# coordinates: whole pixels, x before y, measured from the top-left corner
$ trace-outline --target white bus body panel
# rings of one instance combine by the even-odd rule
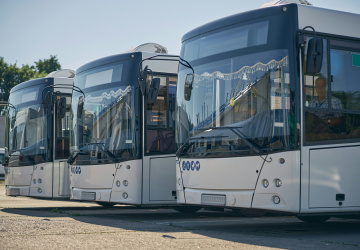
[[[55,161],[54,163],[54,167],[53,188],[53,197],[56,198],[69,198],[70,196],[70,179],[69,166],[67,162],[63,160],[61,161]]]
[[[142,169],[142,160],[135,160],[131,161],[125,162],[120,163],[117,170],[116,169],[115,177],[111,192],[111,197],[110,201],[117,203],[130,204],[141,205],[142,201],[141,199]],[[126,187],[125,183],[127,181],[128,185]],[[120,183],[119,187],[116,183]],[[123,196],[127,193],[127,197]]]
[[[70,166],[70,182],[71,194],[70,199],[81,200],[92,200],[108,202],[110,201],[110,195],[113,184],[116,171],[116,163],[111,164],[91,165],[79,165],[81,166],[73,165]],[[95,193],[94,198],[90,198],[86,195],[90,193]]]
[[[51,198],[69,198],[70,194],[69,179],[69,171],[68,164],[64,161],[56,161],[48,163],[39,164],[34,167],[30,189],[30,194],[28,195],[34,197]]]
[[[238,208],[249,208],[268,209],[280,211],[288,211],[299,212],[300,174],[300,151],[291,151],[269,155],[265,163],[260,156],[225,158],[193,159],[181,159],[180,165],[177,163],[177,193],[178,203],[183,204],[223,206]],[[191,166],[193,161],[200,163],[200,169],[193,168],[183,170],[182,161],[189,161]],[[282,201],[278,204],[273,203],[273,196],[278,195]],[[282,180],[282,186],[276,188],[275,183],[276,178]],[[265,178],[269,181],[269,185],[266,189],[262,183]],[[183,189],[181,180],[185,188],[185,197]],[[280,158],[284,158],[285,162],[281,163]]]
[[[39,164],[34,167],[34,170],[31,183],[29,196],[38,197],[48,198],[52,198],[52,193],[53,189],[52,185],[53,179],[53,163],[51,162],[49,163]]]
[[[299,213],[300,201],[299,197],[300,193],[300,151],[289,151],[269,155],[267,159],[271,158],[270,162],[266,161],[259,177],[252,204],[252,208],[267,209],[277,211],[282,211]],[[280,199],[280,204],[275,204],[273,199],[277,195]],[[269,186],[265,188],[262,181],[266,179],[269,181]],[[278,188],[275,184],[277,180],[281,180],[282,184]],[[281,163],[283,159],[284,163]]]
[[[28,196],[46,198],[69,198],[70,194],[69,179],[69,171],[67,163],[63,161],[56,161],[53,163],[51,162],[28,166],[16,167],[7,167],[6,170],[7,173],[5,182],[6,188],[6,195],[15,196]]]
[[[303,5],[298,5],[298,16],[299,28],[300,30],[307,26],[312,26],[315,30],[317,32],[332,34],[341,36],[354,37],[360,38],[360,31],[359,27],[360,19],[360,15],[358,14],[349,13],[326,9]]]
[[[144,157],[144,169],[143,192],[143,204],[176,204],[176,199],[171,193],[176,190],[175,155],[169,156],[148,156]]]
[[[22,167],[5,167],[5,173],[6,171],[5,179],[5,183],[6,195],[21,196],[29,196],[31,182],[32,180],[33,168],[35,167],[31,166],[26,166]]]
[[[155,157],[144,157],[144,170],[142,160],[134,160],[115,164],[78,166],[71,166],[70,183],[71,181],[71,199],[78,200],[90,200],[98,202],[108,202],[124,204],[144,205],[157,204],[176,204],[176,201],[171,191],[175,191],[175,157],[157,156]]]
[[[28,166],[16,167],[6,167],[6,179],[5,183],[6,187],[6,194],[14,196],[28,196],[46,198],[69,198],[70,194],[69,179],[69,172],[67,163],[63,161],[56,161],[53,163],[51,162]]]
[[[359,181],[360,171],[359,163],[360,159],[360,145],[329,145],[318,147],[303,147],[303,155],[301,203],[301,212],[307,213],[324,212],[344,212],[359,211],[360,205],[360,194],[359,196],[360,185]],[[343,195],[344,200],[341,199]]]
[[[70,194],[69,179],[69,173],[68,164],[63,161],[55,161],[49,163],[39,164],[34,167],[34,170],[31,183],[29,196],[47,198],[69,198]]]

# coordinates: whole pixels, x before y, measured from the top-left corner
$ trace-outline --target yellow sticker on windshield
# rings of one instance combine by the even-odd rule
[[[234,106],[235,103],[234,98],[231,98],[230,101],[231,106]]]

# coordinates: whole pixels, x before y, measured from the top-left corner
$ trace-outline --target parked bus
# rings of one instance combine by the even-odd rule
[[[74,85],[82,90],[84,94],[77,92],[73,92],[71,114],[71,156],[68,161],[71,165],[71,199],[93,201],[103,205],[112,205],[116,203],[141,205],[160,204],[176,204],[175,189],[175,125],[174,116],[178,61],[178,56],[167,55],[167,48],[157,44],[148,43],[122,54],[110,56],[93,61],[79,68],[76,72]]]
[[[5,181],[6,195],[13,196],[28,196],[46,198],[70,198],[69,179],[69,169],[66,161],[69,156],[69,119],[73,79],[75,72],[71,70],[61,70],[50,73],[47,77],[27,81],[19,84],[12,89],[9,96],[8,121],[7,134],[8,132],[8,138],[7,142],[9,154],[6,158],[5,175]]]
[[[304,221],[325,221],[333,215],[360,214],[360,185],[357,179],[360,175],[360,31],[360,15],[296,4],[285,4],[246,12],[227,17],[204,25],[189,32],[183,36],[181,57],[188,61],[192,68],[179,65],[177,92],[176,140],[179,147],[177,154],[177,202],[182,204],[268,211],[288,212],[294,214]]]
[[[5,152],[5,148],[0,148],[0,180],[4,180],[5,178],[5,173],[4,166],[2,164],[3,158],[4,160]]]

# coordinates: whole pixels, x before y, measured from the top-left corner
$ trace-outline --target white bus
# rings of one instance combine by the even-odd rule
[[[157,44],[149,43],[140,46],[128,52],[99,59],[84,65],[76,71],[74,85],[82,90],[84,94],[73,92],[71,114],[72,123],[71,132],[71,156],[68,161],[71,165],[70,179],[71,199],[93,201],[103,205],[124,204],[144,205],[159,204],[176,204],[175,167],[175,122],[174,118],[178,60],[178,56],[167,55],[167,49]]]
[[[179,65],[177,96],[176,138],[179,149],[177,153],[177,201],[182,204],[268,211],[290,212],[304,221],[324,221],[334,215],[360,213],[359,181],[360,173],[360,31],[360,15],[319,8],[307,5],[287,4],[254,10],[234,15],[206,24],[183,35],[181,57],[188,61],[193,69]]]
[[[69,182],[69,169],[66,161],[69,156],[69,119],[73,79],[75,72],[71,70],[61,70],[50,73],[47,77],[27,81],[19,84],[11,90],[9,98],[8,121],[7,134],[8,156],[6,156],[5,177],[5,181],[6,195],[13,196],[28,196],[46,198],[65,198],[69,199],[70,195]]]
[[[5,148],[0,148],[0,180],[4,180],[5,176],[5,172],[4,167],[2,164],[3,158],[4,160],[5,152]]]

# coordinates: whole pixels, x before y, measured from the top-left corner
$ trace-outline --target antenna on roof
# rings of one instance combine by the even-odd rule
[[[268,2],[260,6],[262,7],[259,8],[262,8],[274,6],[278,5],[289,4],[294,3],[299,4],[312,6],[312,5],[309,1],[305,0],[274,0],[269,2]]]

